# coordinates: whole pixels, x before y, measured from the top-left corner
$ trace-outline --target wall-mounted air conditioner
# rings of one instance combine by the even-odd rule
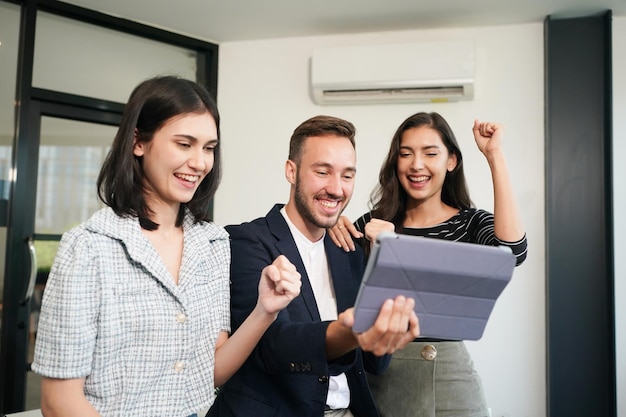
[[[310,85],[312,98],[315,103],[323,105],[373,103],[441,102],[472,99],[473,95],[474,79],[474,44],[470,41],[438,41],[432,42],[332,47],[316,49],[311,57],[310,76]]]

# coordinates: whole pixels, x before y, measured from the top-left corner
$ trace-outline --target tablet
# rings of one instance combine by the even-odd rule
[[[477,340],[482,337],[485,327],[496,301],[512,277],[516,260],[509,247],[499,247],[382,232],[373,246],[365,271],[355,305],[355,322],[352,330],[363,332],[372,326],[384,301],[402,294],[415,299],[415,309],[420,325],[420,337],[434,338],[444,340]]]

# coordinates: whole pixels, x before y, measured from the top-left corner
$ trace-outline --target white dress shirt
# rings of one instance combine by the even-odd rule
[[[316,242],[312,242],[298,230],[288,217],[283,206],[281,213],[285,219],[292,233],[312,287],[320,316],[323,321],[331,321],[336,320],[338,315],[335,295],[332,283],[332,279],[325,251],[323,237]],[[333,409],[343,409],[348,408],[350,401],[350,393],[346,375],[343,373],[329,378],[329,388],[326,405]]]

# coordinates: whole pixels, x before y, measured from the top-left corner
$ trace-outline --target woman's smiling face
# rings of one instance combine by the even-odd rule
[[[450,155],[438,131],[426,126],[421,126],[406,130],[402,135],[397,163],[397,172],[399,181],[411,200],[420,203],[432,198],[441,199],[442,188],[448,171],[454,170],[456,163],[456,155]]]
[[[146,193],[146,200],[153,211],[158,204],[173,205],[190,202],[200,183],[213,168],[214,158],[214,150],[217,145],[217,129],[215,121],[209,113],[191,113],[175,117],[169,120],[159,129],[155,133],[150,141],[146,142],[135,141],[134,148],[134,156],[141,157],[145,178],[144,189]]]

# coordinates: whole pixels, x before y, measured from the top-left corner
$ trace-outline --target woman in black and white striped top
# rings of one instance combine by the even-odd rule
[[[347,250],[354,249],[354,240],[368,252],[380,231],[394,231],[398,233],[494,246],[504,245],[511,248],[519,266],[527,256],[527,239],[521,224],[501,146],[503,128],[500,124],[475,121],[472,129],[478,147],[485,156],[490,166],[494,191],[494,213],[475,208],[469,196],[463,169],[462,155],[453,132],[443,117],[436,113],[418,113],[409,117],[400,125],[392,139],[390,149],[380,171],[378,184],[371,197],[372,210],[361,217],[353,224],[344,216],[329,232],[336,244]],[[480,379],[463,342],[419,339],[394,355],[390,367],[383,375],[369,377],[371,388],[382,416],[451,417],[486,417],[489,413]]]

